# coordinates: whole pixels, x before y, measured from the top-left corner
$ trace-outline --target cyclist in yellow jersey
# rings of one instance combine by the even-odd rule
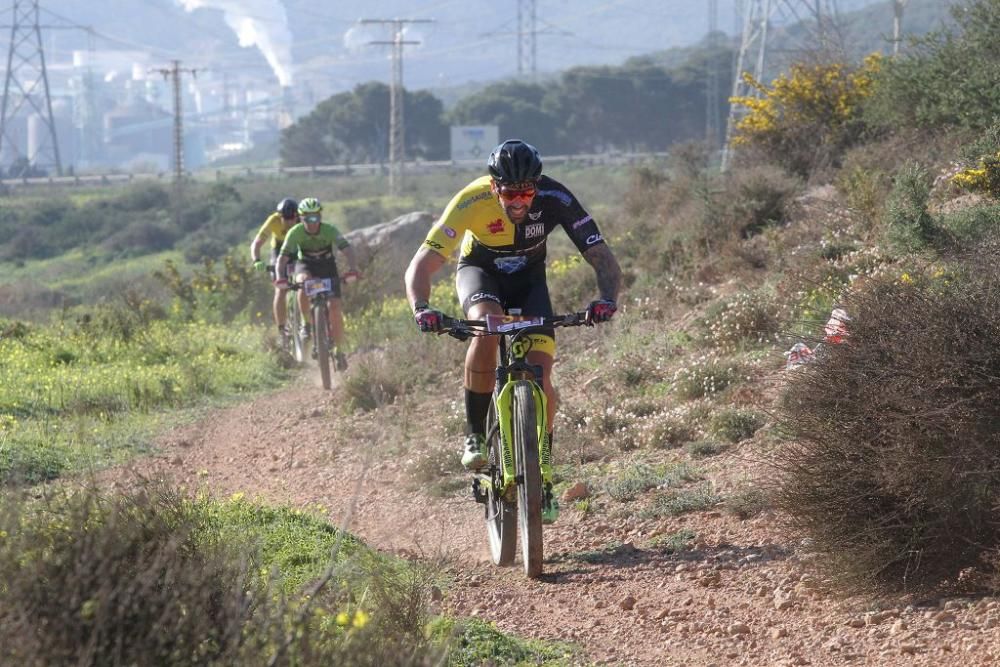
[[[250,251],[254,268],[259,271],[267,271],[271,276],[272,282],[275,278],[274,272],[280,249],[289,230],[299,222],[297,201],[287,197],[279,202],[274,213],[268,217],[256,235],[251,244]],[[272,310],[274,321],[278,328],[279,336],[287,335],[287,311],[286,298],[287,288],[275,287]],[[271,239],[271,245],[269,262],[265,264],[261,257],[261,249],[268,235]]]
[[[605,322],[613,317],[621,284],[621,269],[594,221],[570,191],[556,180],[542,174],[542,162],[536,148],[519,140],[508,140],[497,147],[488,158],[489,175],[473,180],[452,199],[412,259],[405,276],[407,294],[418,327],[424,332],[440,330],[443,314],[428,305],[432,276],[443,267],[451,253],[461,244],[456,283],[459,299],[468,318],[480,320],[488,314],[503,314],[505,309],[520,308],[523,315],[548,316],[553,315],[545,274],[546,238],[550,232],[561,226],[596,272],[599,295],[587,308],[590,323]],[[462,461],[467,468],[478,469],[486,463],[484,425],[491,400],[498,347],[496,336],[473,337],[466,356],[464,381],[467,433]],[[550,429],[557,406],[557,394],[550,380],[555,348],[554,332],[550,329],[533,336],[528,362],[542,367]],[[550,430],[542,444],[541,461],[547,465],[553,437]]]

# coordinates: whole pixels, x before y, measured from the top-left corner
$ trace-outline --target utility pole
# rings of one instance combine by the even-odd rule
[[[741,0],[741,14],[743,18],[742,37],[737,59],[731,97],[759,97],[760,91],[748,84],[742,77],[751,59],[755,65],[750,73],[754,80],[763,84],[768,65],[769,43],[772,26],[798,24],[804,28],[797,47],[782,50],[795,56],[814,54],[819,50],[830,52],[842,48],[842,40],[837,19],[836,0]],[[721,164],[721,170],[726,171],[732,152],[732,137],[735,127],[746,111],[730,104]]]
[[[717,56],[716,49],[718,42],[718,0],[708,0],[708,37],[706,41],[706,73],[707,77],[706,88],[706,142],[710,151],[714,152],[718,148],[719,136],[718,101],[719,93],[719,78],[715,60]]]
[[[517,47],[518,73],[521,77],[528,73],[533,82],[537,75],[536,14],[536,0],[517,0],[517,20],[518,28]]]
[[[39,19],[39,0],[13,0],[10,40],[0,116],[0,150],[5,139],[12,148],[16,160],[23,157],[27,160],[27,168],[38,167],[54,168],[59,176],[63,175],[55,122],[53,114]],[[26,128],[30,128],[31,119],[36,119],[44,126],[43,137],[38,137],[39,145],[31,146],[31,131],[26,132],[26,150],[21,153],[12,137],[12,122],[23,108],[27,111]]]
[[[397,195],[401,192],[405,159],[404,104],[403,71],[403,47],[407,45],[417,45],[419,41],[403,39],[403,32],[406,25],[417,23],[431,23],[431,19],[362,19],[359,23],[386,25],[391,26],[393,38],[389,40],[369,41],[370,45],[387,45],[392,47],[392,66],[390,92],[390,143],[389,150],[390,156],[389,187],[391,195]]]
[[[183,192],[184,166],[183,147],[183,115],[181,77],[182,73],[189,73],[195,78],[197,70],[181,68],[179,60],[172,60],[171,67],[151,70],[159,73],[166,79],[171,79],[173,94],[174,128],[174,212],[175,224],[180,225],[180,215]]]
[[[893,56],[898,55],[899,48],[901,40],[901,27],[904,10],[908,0],[893,0],[894,17],[893,24]]]

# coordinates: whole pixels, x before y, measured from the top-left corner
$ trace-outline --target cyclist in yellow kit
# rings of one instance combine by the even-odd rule
[[[488,161],[489,174],[472,181],[453,198],[412,259],[406,273],[406,291],[417,325],[423,332],[440,330],[444,316],[428,304],[432,277],[461,242],[456,281],[459,299],[468,319],[482,320],[489,314],[503,315],[505,309],[520,308],[523,315],[553,316],[545,274],[546,237],[560,226],[595,270],[600,297],[588,306],[588,322],[605,322],[614,315],[621,282],[621,269],[594,221],[570,191],[556,180],[541,174],[543,165],[536,148],[519,140],[507,140],[492,152]],[[491,401],[498,348],[496,336],[473,337],[466,357],[464,382],[467,431],[462,464],[475,470],[485,465],[485,422]],[[532,344],[527,360],[542,367],[550,430],[557,405],[557,395],[550,381],[555,349],[554,333],[550,328],[531,336]],[[552,436],[551,429],[541,444],[540,459],[546,490],[546,505],[542,518],[555,517],[551,501],[551,456]]]
[[[268,217],[252,241],[250,251],[254,268],[259,271],[267,271],[271,276],[272,282],[275,278],[274,269],[277,263],[278,255],[288,231],[299,222],[297,201],[286,197],[279,202],[274,213]],[[286,300],[287,288],[275,287],[273,303],[273,318],[281,337],[287,336],[287,309]],[[266,264],[261,258],[261,248],[269,235],[271,239],[270,260]]]

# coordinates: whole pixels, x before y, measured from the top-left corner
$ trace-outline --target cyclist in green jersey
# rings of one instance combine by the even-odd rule
[[[310,197],[302,200],[298,206],[298,213],[302,221],[289,231],[281,248],[276,269],[275,288],[287,288],[286,268],[292,260],[296,260],[294,274],[298,282],[311,278],[330,278],[332,282],[332,293],[329,302],[329,329],[335,348],[335,354],[338,370],[346,370],[346,359],[343,354],[344,342],[344,328],[341,301],[340,280],[333,250],[338,249],[347,257],[349,269],[343,276],[343,281],[349,283],[360,278],[355,254],[349,243],[334,225],[322,221],[322,205],[318,199]],[[304,339],[311,335],[310,310],[307,296],[303,290],[299,290],[298,295],[301,311],[305,320],[301,334]]]
[[[596,273],[599,297],[587,307],[589,323],[607,322],[615,313],[622,271],[594,221],[571,192],[560,183],[542,173],[542,162],[535,147],[518,140],[507,140],[493,151],[488,160],[489,174],[472,181],[453,198],[412,259],[406,273],[406,292],[418,326],[423,332],[440,330],[443,314],[428,305],[432,276],[443,267],[455,248],[461,247],[456,277],[459,299],[468,319],[482,320],[488,314],[502,315],[506,309],[519,308],[523,315],[553,316],[545,274],[546,238],[555,228],[562,228]],[[475,470],[485,465],[484,426],[491,400],[498,347],[496,336],[473,337],[465,361],[465,398],[467,430],[462,464]],[[558,396],[550,380],[555,350],[554,331],[544,330],[532,335],[528,362],[541,366],[548,409],[548,425],[552,426]],[[552,431],[545,435],[540,454],[543,478],[549,473]]]
[[[286,197],[279,202],[274,213],[267,218],[254,238],[250,249],[252,265],[256,270],[269,272],[273,281],[275,277],[274,271],[280,249],[288,232],[298,221],[297,201]],[[286,294],[287,290],[275,288],[272,310],[273,317],[280,336],[284,337],[288,333],[286,328],[287,317]],[[261,257],[261,249],[268,236],[271,240],[270,258],[266,264]]]

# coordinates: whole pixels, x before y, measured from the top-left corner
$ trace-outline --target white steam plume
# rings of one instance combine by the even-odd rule
[[[225,21],[238,37],[240,47],[257,47],[264,56],[278,79],[281,86],[291,86],[293,77],[293,61],[291,53],[292,38],[288,24],[287,13],[281,0],[177,0],[186,11],[190,12],[200,8],[211,8],[223,11]]]

